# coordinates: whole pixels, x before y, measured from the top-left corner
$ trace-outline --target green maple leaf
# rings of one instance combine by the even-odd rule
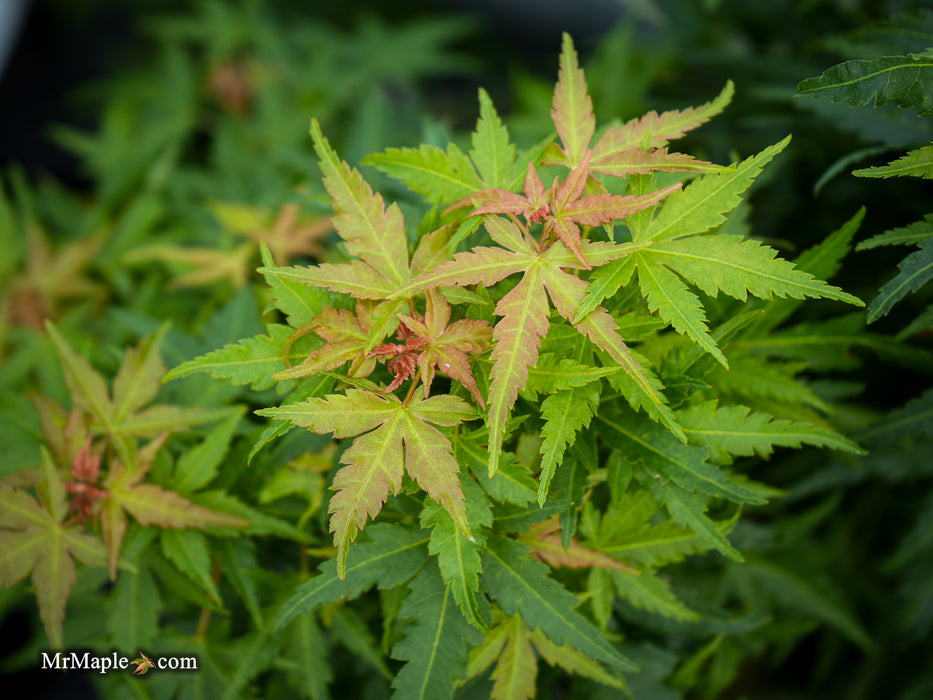
[[[751,294],[764,299],[818,297],[834,299],[862,306],[861,300],[816,278],[811,274],[776,256],[776,251],[754,240],[709,231],[725,221],[724,213],[738,205],[742,193],[765,164],[787,145],[789,138],[742,162],[728,172],[706,175],[689,184],[685,189],[668,197],[653,217],[645,217],[632,231],[634,241],[643,245],[629,256],[604,267],[593,275],[588,297],[575,314],[580,318],[626,284],[637,269],[639,285],[651,311],[698,344],[727,368],[728,362],[709,332],[705,312],[698,296],[686,285],[685,280],[713,297],[721,292],[743,301]]]
[[[445,395],[402,402],[392,395],[384,395],[361,389],[348,389],[344,395],[335,394],[257,412],[262,415],[285,420],[318,433],[332,433],[338,438],[358,436],[342,456],[343,467],[336,474],[332,488],[336,491],[330,502],[330,526],[337,548],[338,572],[342,579],[346,574],[348,548],[369,518],[378,515],[390,492],[398,494],[405,471],[451,515],[459,531],[467,537],[471,536],[462,490],[457,475],[459,467],[451,452],[451,443],[447,437],[431,424],[450,427],[473,417],[474,413],[467,403],[458,397]]]
[[[66,603],[72,586],[76,579],[74,558],[89,566],[97,567],[106,565],[106,551],[101,541],[63,522],[68,511],[64,486],[48,453],[43,450],[42,478],[38,487],[41,503],[24,490],[0,486],[0,585],[12,586],[30,573],[43,625],[52,648],[61,648],[63,644],[63,623]]]

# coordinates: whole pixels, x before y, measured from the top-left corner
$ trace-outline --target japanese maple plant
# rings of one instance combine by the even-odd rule
[[[409,620],[390,652],[403,663],[392,684],[400,697],[445,697],[494,666],[492,694],[506,699],[534,695],[538,658],[605,685],[623,689],[638,665],[637,631],[618,613],[621,605],[680,620],[697,620],[700,614],[678,598],[661,568],[710,549],[739,562],[743,557],[728,537],[744,506],[761,506],[777,493],[734,469],[735,457],[770,454],[777,446],[813,445],[854,452],[860,448],[834,431],[795,364],[755,353],[739,340],[770,333],[809,296],[862,306],[862,301],[817,278],[835,272],[834,248],[813,249],[793,265],[760,241],[745,236],[729,216],[759,172],[788,145],[789,138],[727,167],[672,151],[668,144],[721,112],[732,99],[732,83],[704,106],[647,115],[599,130],[571,38],[565,36],[551,114],[556,134],[520,153],[486,93],[480,90],[480,114],[468,152],[456,146],[390,149],[364,160],[423,198],[421,220],[415,226],[336,154],[315,121],[310,129],[342,243],[325,264],[276,268],[266,250],[264,273],[284,323],[271,323],[267,333],[208,353],[171,370],[169,380],[198,372],[287,394],[281,405],[257,411],[271,421],[252,453],[296,427],[336,438],[340,451],[326,498],[333,547],[313,550],[326,560],[279,611],[276,627],[378,585],[384,626]],[[782,402],[769,401],[750,378],[786,387]]]

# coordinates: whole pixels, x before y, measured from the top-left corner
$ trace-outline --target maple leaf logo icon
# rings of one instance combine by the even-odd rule
[[[130,663],[138,665],[134,673],[136,675],[144,675],[150,669],[154,667],[153,662],[144,654],[140,651],[140,657]]]

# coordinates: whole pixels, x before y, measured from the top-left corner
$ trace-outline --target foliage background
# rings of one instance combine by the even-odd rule
[[[858,111],[826,100],[793,99],[795,84],[867,49],[857,32],[899,12],[923,10],[921,2],[589,2],[586,12],[566,13],[560,5],[510,3],[355,3],[351,12],[326,2],[299,9],[292,3],[196,3],[161,0],[131,5],[100,0],[82,3],[35,2],[26,30],[0,86],[4,184],[42,219],[54,246],[76,241],[106,223],[118,233],[88,269],[92,294],[51,293],[56,319],[110,370],[149,327],[140,319],[172,317],[178,334],[164,356],[170,366],[201,351],[258,331],[258,319],[237,291],[236,237],[225,236],[206,210],[212,200],[244,201],[273,210],[293,200],[309,217],[326,209],[306,126],[312,114],[350,163],[384,147],[443,142],[473,126],[477,85],[486,88],[522,146],[548,127],[549,99],[561,30],[572,33],[583,58],[597,113],[627,119],[645,112],[704,102],[732,78],[737,94],[727,113],[688,139],[681,149],[720,163],[758,151],[792,132],[795,138],[784,158],[757,181],[747,206],[750,229],[791,258],[835,230],[864,206],[860,239],[915,221],[929,213],[929,181],[853,179],[851,169],[888,161],[900,151],[933,140],[929,121],[894,107]],[[931,430],[923,426],[905,442],[882,443],[857,467],[824,452],[783,453],[755,467],[756,478],[789,493],[773,505],[747,513],[733,535],[735,543],[788,565],[794,575],[770,580],[767,610],[775,620],[754,634],[726,636],[707,650],[683,630],[659,630],[699,671],[682,664],[675,679],[699,697],[926,697],[933,682],[925,672],[933,604],[924,582],[929,581],[930,468],[923,456]],[[841,421],[859,429],[921,395],[929,385],[928,363],[874,355],[867,340],[852,351],[861,364],[840,369]],[[253,117],[245,119],[203,82],[219,63],[246,48],[274,56],[282,67]],[[63,384],[50,344],[15,324],[6,324],[0,386],[5,390],[35,389],[64,401]],[[180,261],[150,256],[127,268],[123,255],[154,237],[162,244],[212,246],[225,252],[210,283],[173,291],[171,312],[158,304],[165,285],[191,268]],[[3,591],[5,658],[9,671],[30,676],[21,652],[39,643],[34,601]],[[878,249],[849,256],[834,283],[868,301],[893,274],[903,251]],[[912,294],[869,330],[891,339],[928,306],[929,291]],[[680,568],[697,597],[710,593],[726,570],[720,562],[701,558]],[[243,393],[205,380],[199,387],[203,402],[242,399]],[[25,246],[13,241],[2,271],[7,280],[28,262]],[[236,324],[201,335],[206,321],[222,308]],[[876,150],[825,179],[838,160],[861,148]],[[401,188],[370,170],[365,175],[391,195],[405,198]],[[926,332],[909,338],[910,348],[929,349]]]

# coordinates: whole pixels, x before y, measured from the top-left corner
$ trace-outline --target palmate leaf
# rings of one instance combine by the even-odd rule
[[[616,260],[593,274],[589,292],[577,310],[575,319],[580,319],[627,284],[639,263],[649,259],[658,243],[704,233],[722,224],[726,214],[741,203],[740,195],[748,188],[764,166],[788,144],[788,138],[743,161],[727,172],[702,176],[666,198],[655,215],[631,229],[633,241],[651,244],[641,247],[638,254]],[[705,318],[695,313],[686,314],[676,303],[663,299],[664,295],[654,293],[655,303],[669,315],[664,319],[672,324],[675,318],[695,342],[709,346]],[[654,276],[648,272],[649,283]]]
[[[828,96],[834,101],[844,101],[853,106],[872,104],[877,107],[893,102],[902,108],[917,108],[919,117],[933,116],[933,53],[928,49],[920,53],[863,60],[852,60],[831,67],[818,77],[806,79],[797,85],[797,94],[817,97]]]
[[[105,435],[125,465],[134,470],[137,459],[137,438],[153,438],[161,433],[166,434],[195,425],[211,422],[227,414],[226,409],[210,409],[198,407],[184,407],[160,404],[144,408],[157,396],[164,367],[161,357],[161,345],[167,330],[165,326],[142,340],[138,346],[127,350],[110,391],[105,380],[86,360],[77,353],[49,320],[46,327],[61,364],[74,406],[87,414],[88,426],[93,435]]]
[[[362,160],[363,164],[372,165],[388,175],[403,182],[408,188],[432,202],[445,202],[456,201],[484,187],[471,161],[455,144],[450,143],[446,151],[428,144],[422,144],[417,148],[389,148],[382,153],[371,154]]]
[[[522,164],[515,161],[515,147],[510,141],[508,131],[500,119],[486,91],[479,88],[480,115],[472,136],[472,148],[468,156],[451,142],[445,150],[423,143],[417,148],[389,148],[385,152],[370,155],[363,159],[363,163],[373,165],[391,177],[401,180],[406,186],[433,202],[454,202],[485,188],[498,188],[509,190],[515,187],[524,173]]]
[[[911,176],[929,179],[933,178],[933,144],[914,150],[884,166],[880,166],[855,170],[852,174],[857,177],[882,178],[901,176]]]
[[[516,175],[522,176],[521,165],[515,166],[515,147],[510,141],[508,130],[500,119],[489,96],[483,88],[479,89],[480,115],[472,136],[470,156],[478,171],[484,187],[510,189]]]
[[[345,577],[337,575],[337,561],[331,558],[322,564],[320,573],[298,587],[295,593],[277,614],[274,627],[279,630],[297,616],[305,613],[320,605],[324,605],[346,598],[355,598],[375,584],[384,589],[391,588],[405,581],[419,571],[429,559],[427,547],[430,538],[421,530],[410,529],[403,526],[378,523],[367,528],[368,541],[359,543],[349,553]]]
[[[794,262],[798,270],[820,279],[830,279],[836,275],[843,259],[850,252],[852,242],[864,218],[866,209],[862,207],[838,229],[834,231],[822,241],[802,253]],[[765,312],[749,328],[747,336],[763,335],[765,331],[776,328],[799,308],[802,302],[793,298],[771,299],[765,307]]]
[[[453,698],[456,680],[466,679],[469,648],[483,642],[483,636],[468,624],[455,603],[451,584],[445,585],[436,566],[427,566],[409,584],[410,591],[399,613],[399,618],[413,618],[413,623],[407,628],[406,635],[392,649],[393,658],[407,661],[393,680],[394,697],[402,699],[439,700]]]
[[[494,346],[491,356],[493,364],[489,394],[489,412],[487,422],[489,429],[489,475],[494,474],[498,469],[505,426],[510,410],[517,397],[518,391],[527,381],[529,367],[536,363],[541,340],[548,330],[548,307],[540,267],[533,264],[516,287],[503,297],[496,306],[496,314],[504,317],[493,329]]]
[[[63,643],[63,623],[66,603],[72,586],[76,579],[74,558],[89,566],[103,567],[106,562],[105,548],[100,540],[62,523],[67,512],[64,487],[48,453],[43,449],[42,481],[39,486],[40,494],[44,494],[43,503],[39,503],[27,492],[0,485],[0,585],[12,586],[30,573],[42,622],[52,648],[61,648]]]
[[[615,537],[609,543],[600,545],[601,551],[616,558],[649,568],[652,568],[684,560],[687,556],[708,550],[711,546],[689,528],[683,527],[671,520],[664,522]],[[653,502],[648,491],[639,492]]]
[[[603,639],[598,629],[573,609],[577,603],[576,598],[558,583],[546,576],[547,566],[526,557],[529,548],[524,544],[496,535],[489,535],[483,558],[484,576],[490,594],[508,615],[520,614],[529,630],[539,628],[554,643],[560,645],[567,644],[590,657],[623,671],[636,671],[638,667],[624,657]]]
[[[337,437],[359,436],[340,458],[344,465],[336,474],[332,487],[337,492],[330,500],[331,526],[337,548],[337,569],[342,578],[345,574],[349,546],[370,517],[376,517],[390,493],[398,493],[405,470],[433,498],[449,512],[461,533],[470,538],[470,528],[465,509],[463,494],[457,476],[459,467],[451,452],[451,441],[429,423],[450,427],[473,415],[468,404],[458,397],[441,396],[424,399],[413,398],[406,406],[391,394],[385,396],[361,389],[348,389],[344,395],[333,394],[275,408],[257,411],[261,415],[288,421],[317,433],[332,433]]]
[[[774,296],[797,298],[809,297],[834,299],[860,306],[864,305],[861,300],[798,269],[791,263],[776,257],[776,251],[753,240],[727,235],[716,235],[667,241],[654,246],[648,251],[641,251],[639,255],[649,255],[669,266],[708,294],[715,295],[720,291],[745,302],[749,293],[764,299],[770,299]]]
[[[899,273],[880,288],[879,293],[868,306],[867,322],[871,323],[886,315],[896,303],[902,299],[909,292],[916,291],[926,284],[933,276],[933,241],[926,239],[920,245],[918,250],[905,257],[898,265]]]
[[[581,266],[565,247],[553,246],[540,253],[534,250],[515,223],[498,217],[486,217],[485,224],[495,241],[508,248],[479,247],[469,252],[457,254],[452,261],[443,264],[419,277],[413,284],[418,287],[429,288],[444,284],[467,285],[481,283],[488,286],[516,272],[523,272],[522,280],[497,303],[496,314],[503,317],[493,329],[492,369],[486,422],[489,429],[489,476],[498,470],[507,419],[520,389],[527,383],[530,367],[537,362],[540,343],[549,326],[549,298],[560,314],[568,320],[573,320],[586,293],[586,282],[565,272],[560,268]],[[659,388],[633,356],[618,334],[616,321],[600,307],[574,323],[576,328],[622,367],[631,379],[625,386],[625,395],[635,408],[641,408],[676,432],[678,428]],[[593,264],[603,264],[633,251],[631,246],[608,244],[585,244],[582,249]]]
[[[374,194],[358,172],[339,159],[322,133],[316,120],[312,120],[311,134],[324,176],[324,184],[332,199],[332,205],[336,215],[331,222],[344,240],[348,252],[358,258],[394,286],[402,286],[409,278],[407,241],[401,213],[395,204],[386,209],[380,195]]]

